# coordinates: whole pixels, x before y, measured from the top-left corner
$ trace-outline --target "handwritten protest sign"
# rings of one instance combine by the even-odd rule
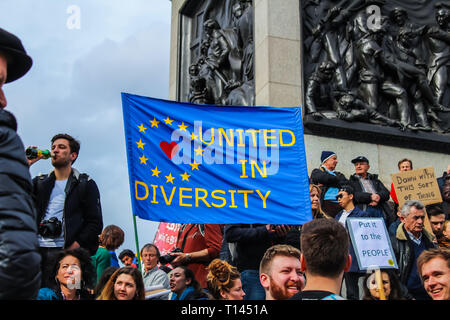
[[[396,260],[392,248],[388,234],[383,218],[348,218],[346,222],[358,262],[359,268],[363,270],[378,268],[398,268]]]
[[[438,185],[436,176],[433,167],[428,167],[420,169],[391,174],[392,181],[396,192],[400,208],[406,200],[418,200],[426,205],[443,202]]]

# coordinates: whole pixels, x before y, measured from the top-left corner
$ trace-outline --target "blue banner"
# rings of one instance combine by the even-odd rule
[[[303,224],[312,219],[307,169],[300,108],[256,107],[201,105],[168,101],[122,93],[123,113],[132,205],[133,213],[143,219],[162,222],[224,224],[236,223],[293,224]]]

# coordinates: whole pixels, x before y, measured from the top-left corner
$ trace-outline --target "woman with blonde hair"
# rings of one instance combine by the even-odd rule
[[[115,271],[109,279],[97,300],[145,300],[145,291],[144,284],[141,272],[137,269],[133,267],[122,267]]]
[[[309,186],[311,201],[313,219],[324,218],[332,218],[329,216],[322,210],[320,202],[321,194],[321,190],[319,186],[314,184],[310,184]]]
[[[227,262],[219,259],[215,259],[208,265],[207,286],[208,290],[214,299],[219,300],[243,300],[245,293],[242,288],[241,277],[239,272],[236,267],[232,266]]]

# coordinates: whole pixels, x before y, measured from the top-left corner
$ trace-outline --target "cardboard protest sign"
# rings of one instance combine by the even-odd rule
[[[400,208],[406,200],[416,200],[420,201],[426,205],[438,203],[442,202],[442,199],[437,180],[433,167],[429,167],[425,168],[401,172],[395,174],[391,174],[392,181],[396,192]]]
[[[348,218],[346,222],[356,256],[358,261],[359,268],[363,270],[379,268],[398,268],[395,256],[391,245],[390,240],[383,218]]]

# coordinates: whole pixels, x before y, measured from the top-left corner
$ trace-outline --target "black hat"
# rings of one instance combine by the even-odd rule
[[[358,162],[365,162],[369,163],[369,161],[366,157],[362,156],[359,156],[350,161],[354,164]]]
[[[0,52],[6,53],[7,59],[7,76],[6,83],[14,81],[18,79],[24,75],[28,72],[32,65],[32,60],[30,56],[28,56],[24,48],[20,39],[11,33],[1,28],[0,29]]]

